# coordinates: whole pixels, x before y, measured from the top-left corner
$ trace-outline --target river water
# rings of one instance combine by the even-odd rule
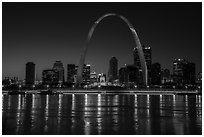
[[[75,135],[80,134],[109,134],[123,135],[132,134],[130,135],[138,134],[143,135],[147,134],[149,135],[154,134],[158,135],[191,134],[202,134],[202,95],[148,95],[126,94],[64,94],[49,95],[29,94],[24,95],[2,95],[2,135],[25,134],[26,135],[39,134],[51,135],[64,134],[71,134]]]

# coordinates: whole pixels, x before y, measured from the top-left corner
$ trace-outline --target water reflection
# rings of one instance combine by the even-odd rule
[[[71,94],[48,95],[29,94],[27,95],[3,95],[2,100],[2,134],[202,134],[202,96],[198,95],[188,95],[184,96],[178,95],[148,95],[126,94],[122,95],[106,94]]]

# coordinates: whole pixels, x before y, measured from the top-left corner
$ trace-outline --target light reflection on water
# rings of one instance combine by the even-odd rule
[[[70,94],[48,95],[29,94],[25,95],[3,95],[2,100],[2,127],[3,131],[2,134],[202,134],[202,96],[198,95],[147,95],[125,94],[121,95],[109,94]]]

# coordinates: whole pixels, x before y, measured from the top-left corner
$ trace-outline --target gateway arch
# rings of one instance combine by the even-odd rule
[[[123,20],[128,26],[130,30],[132,33],[137,49],[138,49],[139,57],[142,69],[143,82],[147,87],[148,83],[147,78],[148,73],[147,72],[147,68],[145,59],[142,47],[138,36],[133,26],[132,25],[124,16],[113,13],[109,13],[102,16],[96,21],[95,22],[91,28],[88,34],[88,37],[87,37],[84,49],[81,55],[79,64],[77,74],[77,78],[75,86],[77,87],[81,87],[81,83],[83,82],[82,76],[84,63],[85,63],[85,59],[90,40],[97,25],[105,18],[110,16],[114,16],[119,18]]]

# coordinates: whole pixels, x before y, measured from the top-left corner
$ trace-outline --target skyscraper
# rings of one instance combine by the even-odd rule
[[[151,47],[147,46],[144,46],[143,44],[142,49],[143,47],[143,52],[144,54],[147,67],[148,75],[148,83],[150,83],[150,79],[151,67],[152,62],[151,53]],[[134,64],[138,69],[139,73],[138,74],[138,81],[139,79],[138,83],[142,84],[143,80],[141,79],[143,78],[142,75],[142,70],[139,56],[138,51],[138,47],[134,48],[133,54],[134,56]]]
[[[188,63],[184,64],[183,71],[183,78],[184,84],[189,84],[194,85],[195,83],[196,78],[196,74],[195,69],[196,71],[195,67],[195,63],[191,62],[186,62]]]
[[[109,69],[108,73],[109,81],[111,82],[117,79],[118,77],[118,61],[116,57],[111,57],[110,61],[109,62]]]
[[[58,82],[60,83],[64,82],[64,70],[63,63],[60,61],[56,61],[53,66],[53,70],[57,71],[59,73]]]
[[[151,84],[154,85],[160,85],[161,83],[161,65],[158,63],[153,63],[151,66]]]
[[[75,83],[76,79],[77,72],[78,66],[77,66],[74,64],[67,64],[67,82],[70,83]]]
[[[35,64],[33,62],[29,62],[27,63],[26,64],[26,85],[33,85],[35,82]]]
[[[127,65],[127,66],[120,68],[119,73],[119,80],[121,84],[125,84],[127,87],[127,84],[139,84],[137,83],[138,81],[137,77],[138,75],[138,70],[136,66],[134,65]]]
[[[176,85],[181,86],[183,85],[184,81],[183,82],[184,69],[184,65],[188,63],[187,62],[185,59],[175,59],[173,62],[173,80]]]
[[[168,69],[162,69],[161,72],[161,84],[164,84],[172,82],[171,81],[170,74],[170,70]]]
[[[57,85],[59,81],[58,80],[59,76],[57,75],[59,75],[58,71],[51,69],[46,69],[48,70],[43,70],[42,77],[42,81],[43,85]]]
[[[86,84],[90,84],[90,65],[88,64],[84,64],[82,76],[83,80],[83,84],[88,85]]]

